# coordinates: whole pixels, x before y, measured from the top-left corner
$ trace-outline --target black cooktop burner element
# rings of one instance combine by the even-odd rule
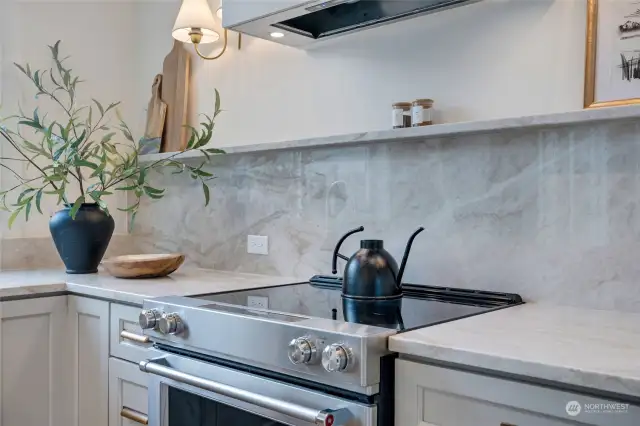
[[[442,287],[408,285],[404,286],[404,297],[395,300],[367,302],[343,299],[341,293],[341,281],[333,277],[313,277],[311,283],[299,284],[203,296],[199,298],[234,306],[217,306],[216,308],[240,314],[290,322],[296,322],[308,317],[321,318],[358,323],[404,331],[458,319],[497,309],[522,303],[521,297],[514,294],[467,290]]]

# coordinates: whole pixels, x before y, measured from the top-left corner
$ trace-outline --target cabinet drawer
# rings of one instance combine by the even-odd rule
[[[522,382],[402,360],[396,360],[396,426],[564,426],[583,425],[606,426],[637,426],[640,415],[640,407],[605,399]],[[580,406],[581,411],[570,416],[568,404]],[[617,407],[618,412],[612,412],[610,407]]]
[[[110,358],[109,363],[109,426],[136,426],[148,424],[148,375],[139,370],[138,365],[115,358]]]
[[[138,324],[138,316],[140,312],[140,308],[116,304],[112,303],[110,315],[110,355],[116,357],[136,363],[147,358],[147,349],[152,345],[144,335],[142,330]]]

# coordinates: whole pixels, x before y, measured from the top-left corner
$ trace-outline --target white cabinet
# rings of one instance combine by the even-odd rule
[[[628,405],[625,411],[619,413],[603,412],[586,412],[587,404],[606,404],[619,402],[526,383],[403,360],[396,360],[395,426],[571,426],[575,425],[620,426],[637,426],[640,415],[640,407]],[[574,401],[586,408],[576,416],[570,416],[566,406]]]
[[[68,426],[68,409],[70,382],[70,368],[66,324],[67,300],[67,296],[0,302],[0,426],[24,426],[28,425],[47,426]]]
[[[110,321],[110,347],[111,355],[132,362],[137,363],[148,358],[147,354],[148,350],[152,345],[148,337],[144,336],[143,331],[138,323],[138,317],[140,312],[140,308],[116,304],[111,304]]]
[[[111,358],[109,362],[109,426],[132,426],[142,424],[148,424],[148,393],[147,374],[139,370],[138,365],[115,358]]]
[[[137,364],[110,357],[110,337],[113,354],[131,361],[138,361],[146,357],[147,343],[134,340],[144,338],[136,323],[138,308],[120,305],[94,299],[69,295],[16,301],[0,302],[0,426],[106,426],[146,424],[147,414],[147,393],[146,374],[140,371]],[[122,331],[133,333],[128,339],[121,338]]]
[[[71,425],[76,426],[107,426],[108,422],[109,366],[109,302],[74,296],[68,296],[69,308],[69,324],[67,330],[71,340],[71,360],[73,367],[73,398],[71,406],[73,417]]]

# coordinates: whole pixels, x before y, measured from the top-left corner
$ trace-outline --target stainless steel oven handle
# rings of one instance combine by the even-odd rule
[[[139,363],[139,367],[141,371],[164,377],[205,390],[209,391],[251,404],[310,423],[320,426],[347,426],[352,417],[351,413],[348,409],[328,410],[319,410],[310,408],[262,395],[240,389],[179,371],[150,360],[146,360]]]

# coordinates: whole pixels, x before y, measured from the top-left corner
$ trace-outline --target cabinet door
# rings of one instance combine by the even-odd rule
[[[68,425],[69,380],[71,366],[68,360],[68,351],[66,327],[67,296],[54,297],[4,302],[0,302],[0,426],[19,426],[32,425],[63,426]]]
[[[628,404],[620,413],[614,413],[603,410],[596,412],[585,410],[572,415],[567,408],[571,403],[582,407],[614,404],[618,402],[592,396],[495,377],[402,360],[396,360],[396,385],[395,426],[574,426],[582,425],[605,426],[638,426],[637,420],[640,416],[640,407]]]
[[[142,424],[144,425],[148,424],[148,393],[147,374],[140,371],[138,365],[115,358],[111,358],[109,362],[109,426],[133,426]]]
[[[73,417],[71,425],[76,426],[108,426],[108,388],[109,334],[109,303],[102,301],[74,296],[69,296],[69,313],[70,331],[74,380],[72,409]]]

